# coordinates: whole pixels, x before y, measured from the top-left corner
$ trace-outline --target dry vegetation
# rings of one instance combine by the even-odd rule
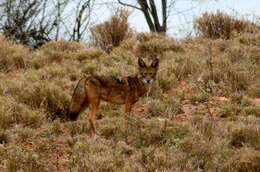
[[[48,43],[39,49],[32,51],[25,47],[12,43],[1,36],[0,41],[0,171],[128,171],[199,171],[256,172],[260,171],[260,107],[259,103],[260,93],[260,30],[253,33],[244,32],[228,40],[224,39],[196,38],[177,42],[170,38],[154,34],[138,34],[124,40],[108,54],[99,48],[87,48],[80,43],[61,41]],[[104,75],[128,75],[136,72],[136,55],[144,56],[146,60],[154,56],[160,56],[160,67],[156,85],[151,96],[145,97],[136,104],[129,122],[131,144],[126,145],[124,141],[123,112],[120,106],[102,103],[97,126],[100,136],[94,138],[90,136],[90,127],[88,123],[87,116],[82,114],[77,122],[69,122],[64,119],[73,89],[79,78],[86,74],[94,73]]]
[[[93,45],[102,49],[109,53],[110,52],[112,51],[113,47],[117,47],[122,41],[131,35],[130,26],[129,28],[128,19],[128,15],[129,17],[128,11],[124,10],[116,10],[114,14],[109,20],[104,22],[105,23],[98,24],[94,26],[90,29],[91,33],[92,46]]]
[[[229,39],[235,36],[238,34],[247,32],[251,33],[256,32],[260,28],[256,24],[250,21],[241,19],[237,19],[237,17],[233,16],[231,16],[222,12],[218,11],[217,13],[205,13],[199,18],[195,21],[195,27],[199,32],[202,35],[209,38],[216,39],[218,38]]]

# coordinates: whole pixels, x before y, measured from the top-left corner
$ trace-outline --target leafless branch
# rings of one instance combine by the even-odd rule
[[[90,16],[92,7],[91,6],[91,0],[89,0],[80,5],[81,2],[79,2],[76,13],[76,18],[73,30],[72,36],[72,40],[79,41],[82,39],[82,35],[84,34],[89,23]],[[85,13],[85,17],[84,15]]]
[[[135,9],[143,11],[142,10],[142,8],[140,8],[134,5],[122,2],[121,0],[118,0],[118,3],[122,5],[130,7]]]

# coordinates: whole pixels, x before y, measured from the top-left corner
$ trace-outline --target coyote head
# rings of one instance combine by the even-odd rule
[[[155,58],[152,62],[150,66],[147,66],[145,62],[144,62],[142,58],[140,58],[138,59],[139,73],[139,77],[143,82],[145,84],[152,84],[156,77],[157,72],[159,64],[159,62],[158,58]]]

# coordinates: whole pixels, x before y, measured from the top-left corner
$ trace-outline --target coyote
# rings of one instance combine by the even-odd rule
[[[77,85],[74,90],[72,97],[68,117],[69,115],[70,120],[76,120],[79,114],[83,111],[88,107],[90,107],[89,119],[92,131],[96,134],[96,129],[95,124],[96,118],[96,114],[101,100],[117,104],[125,104],[125,138],[127,142],[128,128],[128,116],[134,103],[138,101],[139,98],[149,91],[150,88],[155,79],[158,70],[159,62],[158,58],[156,58],[152,61],[151,65],[147,66],[143,59],[139,58],[138,61],[138,67],[139,71],[137,75],[127,76],[120,79],[111,76],[109,77],[100,76],[92,75],[83,77],[79,80]]]

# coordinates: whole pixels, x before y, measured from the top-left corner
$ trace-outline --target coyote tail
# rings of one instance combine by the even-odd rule
[[[80,112],[83,110],[84,106],[87,106],[88,104],[86,88],[85,89],[86,85],[87,78],[86,77],[82,77],[78,82],[74,90],[71,100],[69,111],[68,115],[69,119],[75,121],[77,118]]]

